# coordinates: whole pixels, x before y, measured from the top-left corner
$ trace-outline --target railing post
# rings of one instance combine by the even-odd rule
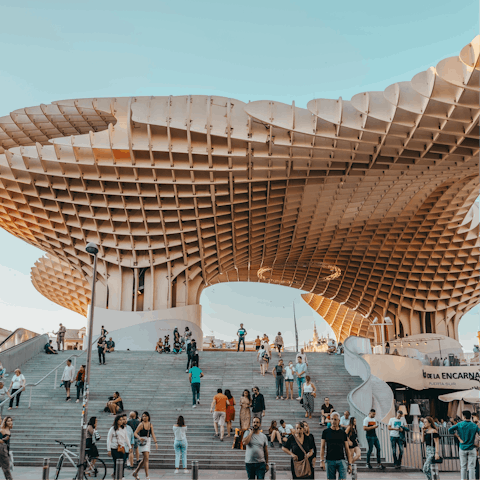
[[[124,462],[123,458],[121,459],[116,459],[116,463],[115,480],[122,480],[124,475],[123,473],[124,467]]]
[[[74,356],[74,363],[73,361],[74,365],[74,371],[76,371],[76,368],[77,356]]]
[[[43,467],[42,476],[42,480],[49,480],[49,458],[44,458],[43,461]]]
[[[58,369],[55,370],[55,374],[54,389],[58,388],[57,387],[57,375]]]
[[[192,461],[192,480],[198,480],[199,470],[199,463],[196,459],[195,461]]]
[[[276,472],[276,463],[272,462],[271,464],[270,462],[270,476],[271,480],[276,480],[277,477]]]
[[[353,464],[351,467],[351,479],[353,480],[357,480],[357,465]]]
[[[30,386],[29,404],[28,408],[31,408],[32,393],[33,387],[34,386]]]

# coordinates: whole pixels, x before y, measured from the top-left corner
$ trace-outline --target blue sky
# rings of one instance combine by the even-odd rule
[[[270,99],[303,106],[314,97],[350,99],[361,91],[380,90],[397,81],[404,81],[446,57],[455,55],[478,34],[478,1],[459,2],[435,0],[392,2],[259,1],[135,1],[34,1],[12,2],[0,1],[3,22],[0,37],[3,67],[0,72],[0,117],[15,109],[67,98],[114,96],[204,94],[224,95],[244,101]],[[205,332],[228,339],[242,320],[263,325],[270,335],[277,330],[292,331],[291,303],[295,298],[302,342],[310,337],[313,319],[317,318],[320,331],[328,332],[328,327],[301,300],[299,291],[277,286],[250,284],[230,284],[208,288],[202,296]],[[82,326],[83,318],[61,309],[38,294],[29,283],[30,268],[42,253],[0,230],[0,324],[10,328],[27,325],[51,330],[61,321]],[[460,326],[463,344],[469,349],[478,327],[480,315],[478,308],[465,316]]]

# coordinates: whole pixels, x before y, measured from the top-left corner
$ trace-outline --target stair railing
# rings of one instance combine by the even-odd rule
[[[344,343],[344,357],[345,367],[350,374],[356,376],[360,376],[363,381],[361,385],[352,390],[347,397],[350,410],[350,415],[355,417],[357,421],[357,429],[359,442],[363,447],[368,448],[368,442],[366,437],[366,433],[363,428],[363,422],[373,405],[373,384],[371,370],[369,365],[363,357],[357,353],[357,348],[352,344],[364,341],[363,349],[371,349],[369,340],[358,337],[348,337]],[[392,452],[390,442],[390,436],[387,424],[379,422],[376,433],[380,443],[382,452],[382,456],[388,464],[393,461]]]
[[[17,396],[21,394],[28,387],[30,388],[29,397],[29,401],[28,408],[31,408],[31,404],[32,394],[33,389],[39,385],[54,373],[55,373],[54,386],[52,387],[56,390],[57,386],[58,370],[65,365],[68,360],[73,360],[74,369],[76,370],[77,358],[79,358],[86,354],[87,350],[85,348],[81,353],[77,354],[73,354],[63,361],[43,377],[35,383],[30,383],[25,385],[24,388],[19,390],[12,395],[0,403],[0,416],[4,417],[3,416],[3,408],[6,403],[9,402]],[[92,345],[98,340],[99,336],[98,336],[93,339]]]

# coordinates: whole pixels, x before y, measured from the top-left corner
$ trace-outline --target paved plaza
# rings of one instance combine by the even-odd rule
[[[415,480],[423,480],[427,477],[421,472],[412,472],[396,471],[392,469],[388,469],[384,471],[359,472],[358,477],[359,480],[390,480],[394,479]],[[242,470],[200,470],[199,475],[199,479],[223,479],[227,480],[232,479],[247,479],[246,472]],[[175,474],[173,469],[167,470],[150,470],[150,480],[155,480],[192,479],[192,473],[184,474],[181,469],[179,474]],[[38,480],[42,479],[42,467],[19,467],[14,470],[14,479],[29,480]],[[460,478],[459,472],[447,473],[440,474],[440,480],[456,480]],[[72,479],[74,475],[73,469],[64,469],[59,477],[61,479]],[[281,480],[292,479],[291,475],[289,471],[277,472],[277,479]],[[320,479],[326,479],[326,472],[316,470],[315,478]],[[50,469],[50,479],[54,478],[55,469]],[[130,471],[126,471],[126,479],[133,478]],[[110,479],[111,475],[108,473],[106,479]],[[270,478],[269,472],[266,478]],[[139,477],[143,479],[144,475]]]

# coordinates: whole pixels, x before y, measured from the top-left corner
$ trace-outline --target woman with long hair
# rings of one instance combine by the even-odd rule
[[[309,436],[306,435],[304,430],[303,423],[301,422],[296,424],[295,430],[282,448],[283,451],[291,456],[291,466],[292,478],[294,479],[298,478],[295,473],[294,461],[301,461],[305,458],[308,458],[311,468],[311,463],[314,452],[314,446],[311,441]],[[301,478],[314,478],[314,473],[312,467],[309,475]]]
[[[150,415],[148,412],[143,412],[140,423],[135,431],[134,435],[140,442],[139,450],[143,455],[142,459],[132,474],[134,478],[139,479],[138,474],[143,466],[147,479],[149,478],[149,457],[151,446],[151,439],[152,437],[157,450],[158,446],[156,439],[153,426],[151,422]]]
[[[306,375],[305,380],[307,381],[302,384],[302,389],[303,407],[306,412],[304,417],[312,419],[312,414],[314,411],[314,399],[316,396],[316,389],[315,385],[311,381],[310,375]]]
[[[252,401],[249,390],[245,389],[240,400],[240,415],[239,413],[240,421],[240,429],[244,431],[248,430],[250,428],[251,418],[251,411]]]
[[[86,449],[85,453],[91,460],[91,469],[84,471],[87,475],[93,470],[97,459],[99,454],[96,444],[96,440],[100,440],[101,437],[96,430],[97,426],[97,417],[91,417],[88,422],[87,428],[86,439]]]
[[[114,392],[113,399],[114,400],[109,400],[107,403],[107,407],[110,412],[112,415],[116,415],[122,412],[124,408],[123,405],[123,401],[119,393],[120,392]]]
[[[186,436],[187,426],[185,425],[184,416],[179,416],[176,423],[173,427],[174,434],[175,464],[175,473],[178,474],[179,472],[180,456],[182,460],[182,465],[184,469],[184,473],[189,473],[189,470],[187,468],[187,454],[188,444]]]
[[[257,354],[257,360],[259,361],[260,365],[260,369],[261,375],[265,376],[265,374],[268,368],[269,355],[268,354],[264,344],[262,344]]]
[[[229,389],[225,389],[225,394],[227,398],[226,419],[225,419],[227,430],[227,437],[230,437],[231,427],[231,425],[235,418],[235,408],[236,402]]]
[[[276,439],[281,447],[283,444],[280,432],[279,431],[277,426],[277,422],[273,419],[269,428],[268,435],[270,446],[272,449],[274,447],[274,443],[273,443]]]
[[[361,458],[361,450],[358,441],[358,434],[356,424],[356,418],[352,416],[349,420],[349,424],[346,429],[345,432],[347,436],[349,447],[352,453],[351,458],[351,465]]]
[[[439,435],[438,430],[432,417],[428,416],[430,417],[426,417],[422,431],[422,443],[425,443],[426,449],[426,459],[422,469],[428,480],[430,480],[432,476],[431,467],[434,459],[439,459]]]
[[[127,453],[130,446],[130,440],[126,428],[127,418],[125,414],[120,414],[115,417],[113,425],[110,429],[107,436],[107,455],[112,457],[113,463],[113,478],[115,478],[116,470],[116,460],[120,459],[125,463]]]
[[[11,416],[6,416],[1,424],[0,429],[0,465],[3,471],[6,480],[12,480],[13,478],[10,469],[10,444],[11,430],[13,426],[13,420]]]
[[[285,399],[287,400],[289,396],[289,392],[291,400],[293,400],[293,391],[294,375],[294,371],[295,373],[293,362],[290,360],[288,365],[285,368],[285,377],[286,395]]]

